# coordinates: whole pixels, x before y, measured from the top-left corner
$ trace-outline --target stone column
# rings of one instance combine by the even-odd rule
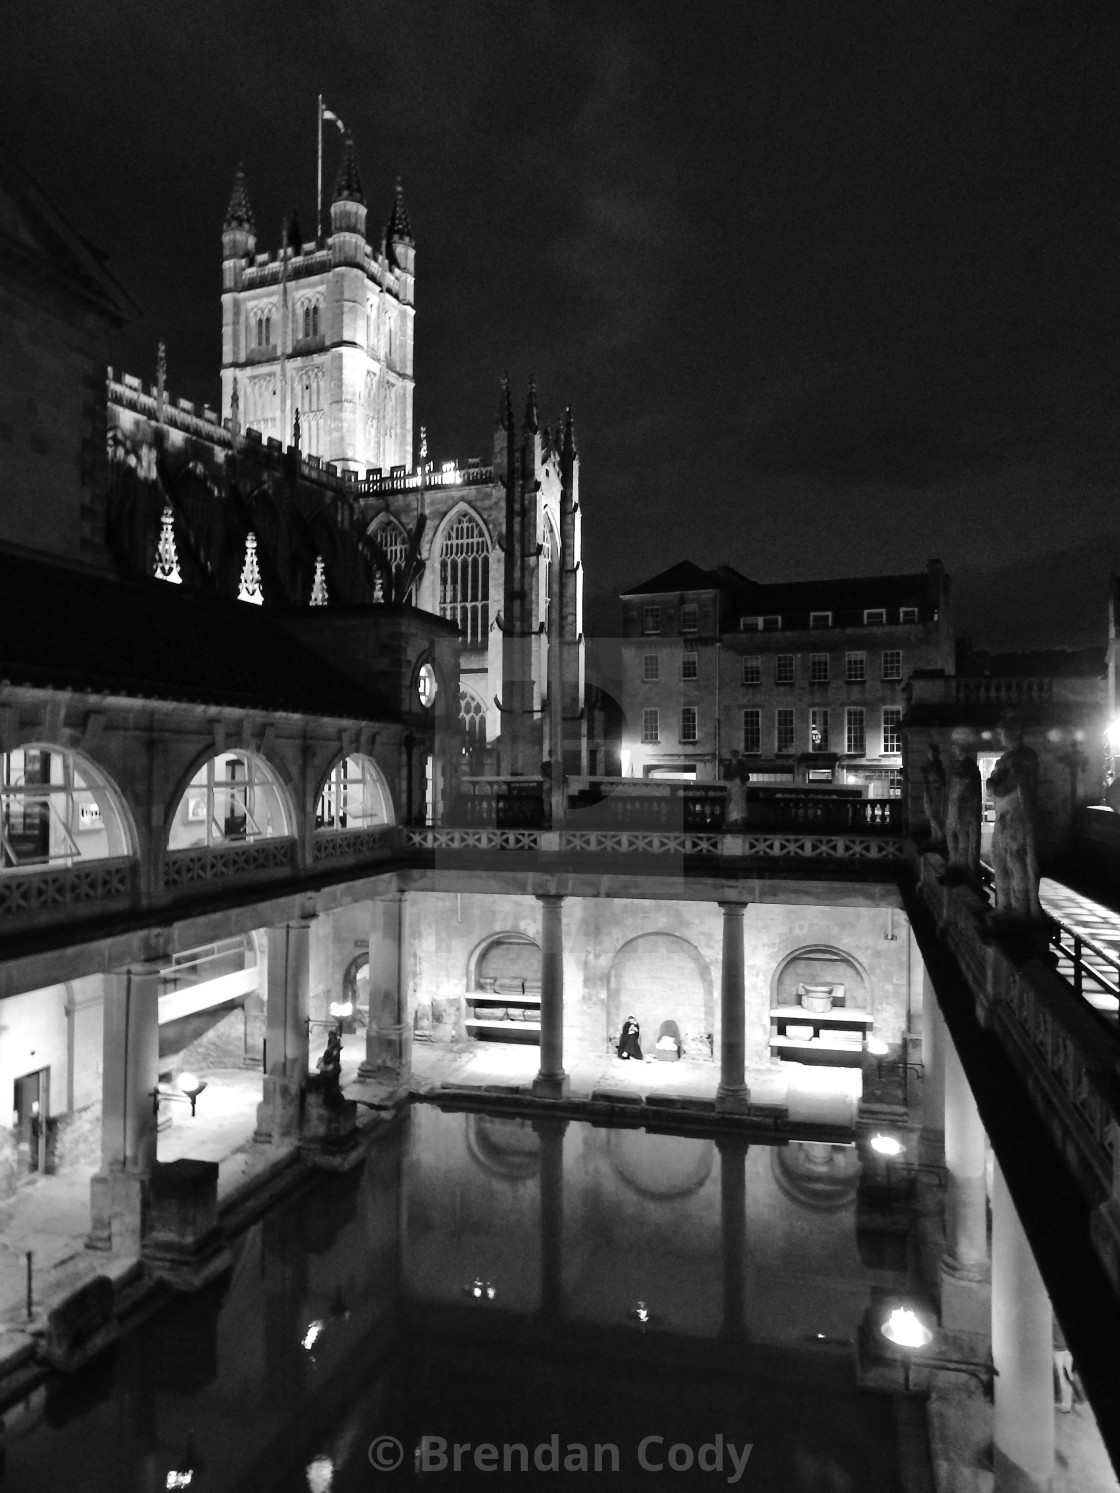
[[[920,1139],[920,1153],[923,1160],[934,1163],[942,1162],[944,1150],[945,1106],[944,1083],[944,1056],[948,1034],[934,988],[927,971],[923,967],[922,1032],[923,1086],[922,1091],[922,1127]]]
[[[533,1120],[533,1127],[539,1138],[540,1158],[540,1315],[550,1322],[560,1322],[564,1313],[563,1262],[564,1202],[563,1143],[568,1124],[566,1119],[547,1117]]]
[[[358,1074],[359,1078],[386,1084],[394,1089],[407,1088],[411,1075],[411,1027],[408,1017],[408,991],[407,894],[399,890],[373,900],[369,945],[369,1025],[366,1036],[366,1054]]]
[[[1027,1239],[998,1163],[993,1183],[992,1269],[992,1353],[996,1372],[994,1396],[995,1493],[1049,1493],[1054,1469],[1053,1327],[1049,1300]]]
[[[721,1076],[716,1096],[716,1108],[721,1111],[746,1112],[749,1105],[749,1090],[745,1080],[745,973],[743,940],[745,904],[727,902],[719,904],[723,914],[721,989]]]
[[[160,962],[137,963],[105,978],[103,1024],[101,1170],[91,1179],[91,1231],[88,1242],[91,1248],[139,1250],[145,1224],[148,1180],[156,1160],[158,1118],[152,1092],[159,1086],[158,1006]]]
[[[748,1144],[744,1137],[733,1136],[718,1136],[716,1143],[720,1158],[721,1233],[723,1274],[723,1333],[727,1338],[740,1339],[744,1336],[746,1324],[746,1191],[745,1166]]]
[[[563,1097],[569,1091],[569,1078],[563,1067],[563,972],[562,895],[537,895],[542,909],[541,934],[541,1006],[540,1069],[533,1083],[533,1093],[547,1097]]]
[[[986,1139],[979,1113],[955,1046],[950,1037],[944,1048],[945,1088],[944,1137],[947,1174],[946,1246],[941,1265],[941,1318],[945,1326],[987,1335],[991,1325],[987,1290],[976,1288],[990,1279],[987,1236]]]
[[[267,999],[263,1091],[254,1139],[275,1143],[298,1133],[301,1085],[308,1075],[309,1042],[308,1027],[310,980],[310,920],[298,920],[267,929]]]

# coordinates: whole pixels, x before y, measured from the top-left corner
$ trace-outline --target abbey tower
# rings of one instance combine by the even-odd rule
[[[376,246],[367,240],[367,209],[351,137],[347,134],[330,207],[330,228],[325,240],[302,241],[293,219],[277,252],[257,252],[256,228],[243,172],[239,167],[223,225],[223,309],[221,417],[236,429],[253,428],[287,446],[298,440],[302,453],[356,474],[412,466],[413,398],[414,241],[399,181],[382,241]]]

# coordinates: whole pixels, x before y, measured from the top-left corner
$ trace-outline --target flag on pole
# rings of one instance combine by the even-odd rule
[[[328,108],[323,105],[322,112],[322,120],[333,122],[338,126],[340,132],[345,134],[345,127],[339,116]]]

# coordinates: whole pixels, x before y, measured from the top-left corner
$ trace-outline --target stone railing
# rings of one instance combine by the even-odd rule
[[[763,829],[803,828],[811,831],[881,833],[897,835],[903,833],[903,805],[901,799],[870,799],[821,791],[747,790],[746,830]]]
[[[955,697],[957,702],[963,704],[982,704],[1000,706],[1020,705],[1052,700],[1054,693],[1054,679],[1042,677],[979,677],[955,676]]]
[[[131,858],[124,857],[98,860],[84,860],[65,867],[34,867],[0,872],[0,918],[9,917],[25,918],[40,913],[63,909],[76,912],[100,910],[131,901],[135,891],[138,862]]]
[[[336,830],[315,830],[313,838],[312,861],[317,865],[337,860],[357,858],[375,858],[392,850],[399,843],[397,826],[386,825],[377,827]]]
[[[900,837],[849,834],[833,835],[718,833],[642,830],[566,829],[556,832],[546,830],[486,827],[430,827],[403,830],[404,847],[424,851],[515,851],[573,857],[628,856],[725,859],[836,860],[848,862],[891,862],[904,859],[906,842]]]
[[[166,852],[163,866],[163,885],[170,888],[197,884],[216,879],[290,871],[295,867],[296,843],[293,838],[268,838],[250,842],[224,844]]]
[[[987,903],[969,888],[943,886],[934,877],[942,862],[922,856],[920,890],[975,999],[978,1020],[996,1036],[1091,1207],[1093,1242],[1115,1288],[1120,1292],[1120,1034],[1096,1014],[1056,972],[1041,948],[1030,958],[987,926]]]

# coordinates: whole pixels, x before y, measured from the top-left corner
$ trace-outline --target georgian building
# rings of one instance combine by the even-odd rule
[[[637,776],[718,777],[733,750],[742,753],[754,784],[858,787],[872,797],[898,796],[901,781],[904,686],[915,670],[954,671],[954,645],[946,576],[939,561],[930,561],[925,573],[759,585],[727,566],[705,571],[685,560],[623,594],[621,701],[625,717],[623,770]]]

